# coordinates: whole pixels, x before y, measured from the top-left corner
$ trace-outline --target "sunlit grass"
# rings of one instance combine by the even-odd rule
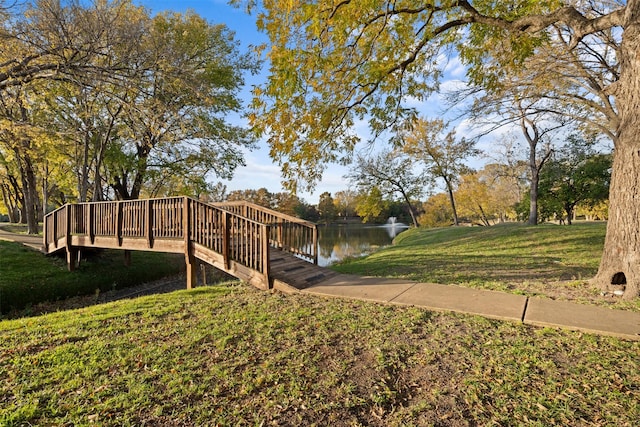
[[[233,284],[147,297],[33,318],[0,322],[0,425],[11,425],[334,425],[480,425],[634,425],[640,418],[640,374],[637,365],[640,343],[489,320],[474,316],[434,313],[419,309],[299,295],[287,296],[255,290],[247,286]]]

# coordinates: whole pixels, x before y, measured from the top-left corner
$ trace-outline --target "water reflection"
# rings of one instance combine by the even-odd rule
[[[365,255],[370,253],[381,247],[386,246],[391,244],[394,237],[401,232],[407,229],[406,225],[400,223],[388,224],[380,226],[363,225],[355,224],[322,226],[318,227],[319,234],[318,243],[319,254],[318,265],[325,266],[348,257],[356,257]]]

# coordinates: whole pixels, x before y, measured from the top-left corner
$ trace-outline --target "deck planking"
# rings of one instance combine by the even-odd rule
[[[310,263],[291,254],[277,249],[271,248],[270,255],[270,273],[274,288],[287,291],[298,290],[302,290],[334,277],[339,274],[327,268]]]

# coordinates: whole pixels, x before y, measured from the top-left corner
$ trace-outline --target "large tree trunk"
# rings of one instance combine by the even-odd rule
[[[599,270],[593,282],[603,291],[624,290],[624,299],[630,299],[639,296],[640,292],[640,116],[640,30],[640,0],[629,0],[627,7],[626,22],[624,29],[623,41],[619,50],[621,69],[620,77],[615,88],[616,104],[619,110],[620,123],[616,142],[610,190],[610,203],[608,223],[603,254]]]
[[[24,205],[26,217],[26,222],[28,230],[28,234],[38,234],[38,219],[41,207],[39,200],[37,181],[35,173],[31,159],[29,155],[25,153],[21,153],[17,147],[14,151],[18,160],[21,177],[24,200]],[[28,142],[24,142],[22,146],[27,146]]]

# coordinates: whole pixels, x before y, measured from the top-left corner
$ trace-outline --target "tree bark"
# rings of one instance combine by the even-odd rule
[[[456,207],[454,195],[453,190],[453,186],[451,182],[445,177],[444,178],[447,189],[449,199],[452,210],[453,219],[453,223],[454,227],[459,225],[459,221]]]
[[[14,151],[18,160],[23,191],[24,201],[25,218],[28,230],[28,234],[38,234],[38,218],[40,207],[36,176],[30,156],[26,152],[22,153],[17,147]],[[22,145],[27,146],[29,142],[23,142]]]
[[[401,191],[401,193],[404,199],[408,206],[409,212],[413,222],[414,226],[417,228],[419,227],[419,223],[416,216],[414,207],[413,206],[407,194],[403,191]]]
[[[620,121],[615,149],[610,190],[610,205],[606,236],[600,268],[593,282],[603,291],[624,290],[623,298],[628,299],[638,297],[640,293],[640,202],[640,133],[640,56],[640,0],[629,0],[627,4],[626,19],[622,41],[619,52],[620,64],[620,78],[613,89],[619,111]]]
[[[530,188],[530,209],[528,223],[530,225],[538,225],[538,201],[539,179],[539,170],[535,158],[535,147],[531,151],[532,160],[530,160],[531,179]]]

